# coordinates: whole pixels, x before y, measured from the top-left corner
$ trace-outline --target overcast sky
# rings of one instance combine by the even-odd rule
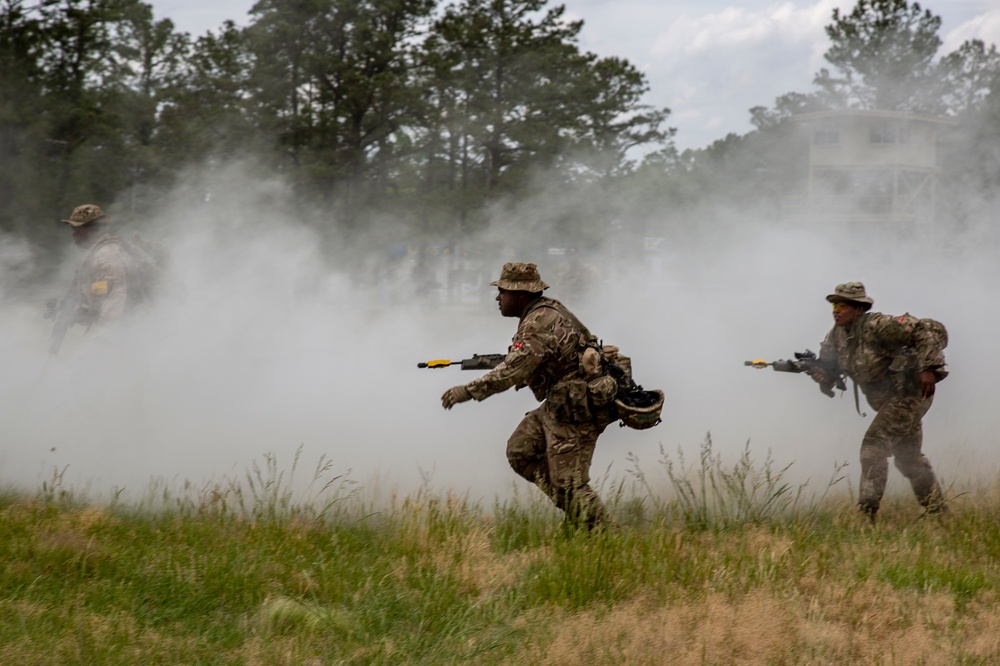
[[[828,46],[823,28],[829,23],[835,6],[849,12],[855,0],[802,0],[782,2],[771,0],[565,0],[568,14],[585,22],[581,37],[582,47],[603,56],[623,56],[646,73],[651,89],[646,102],[671,109],[670,125],[678,129],[677,144],[681,149],[702,147],[730,132],[744,133],[750,129],[748,109],[756,105],[771,106],[775,98],[787,92],[810,92],[812,77],[823,64],[822,56]],[[1000,0],[932,0],[921,5],[942,17],[943,52],[950,52],[966,39],[980,38],[989,43],[1000,43]],[[254,0],[151,0],[158,18],[171,18],[179,30],[198,35],[218,28],[227,18],[244,25]]]

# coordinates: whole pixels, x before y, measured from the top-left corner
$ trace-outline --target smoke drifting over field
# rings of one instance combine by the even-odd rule
[[[57,358],[46,360],[50,322],[41,319],[44,299],[62,293],[82,252],[68,251],[63,272],[29,292],[2,290],[0,410],[4,444],[0,458],[0,480],[31,490],[64,469],[64,484],[102,496],[123,487],[125,499],[144,496],[153,478],[175,485],[239,475],[268,452],[287,470],[301,446],[300,478],[305,482],[321,455],[373,495],[412,491],[426,481],[435,490],[452,489],[486,501],[520,483],[505,463],[504,443],[522,414],[536,405],[526,390],[443,411],[438,400],[444,389],[473,377],[456,369],[417,370],[418,360],[504,351],[517,322],[499,316],[487,280],[495,278],[508,251],[502,243],[539,218],[497,219],[489,234],[462,243],[496,249],[480,277],[463,271],[464,287],[443,296],[451,260],[436,258],[417,265],[389,239],[337,248],[332,266],[317,235],[295,220],[282,184],[252,182],[237,168],[182,192],[153,220],[117,219],[172,248],[177,291],[131,327],[129,340],[110,363],[95,357],[77,326]],[[822,489],[837,461],[848,461],[851,484],[856,487],[858,445],[869,420],[856,416],[851,393],[830,401],[807,377],[746,369],[744,359],[786,357],[807,347],[815,351],[832,322],[824,296],[839,282],[863,279],[878,311],[934,317],[947,324],[952,341],[947,351],[951,372],[925,422],[925,451],[947,485],[963,486],[995,475],[1000,456],[989,435],[997,426],[990,384],[1000,365],[989,341],[999,316],[981,304],[993,302],[998,270],[992,247],[955,245],[944,253],[938,240],[849,234],[837,229],[789,228],[735,216],[698,239],[675,243],[668,229],[658,252],[609,244],[587,258],[601,275],[587,298],[561,294],[558,275],[566,258],[539,246],[534,256],[554,298],[562,298],[601,337],[632,356],[638,382],[667,392],[663,425],[643,433],[610,427],[600,444],[592,475],[626,478],[632,451],[657,481],[659,448],[694,459],[707,431],[726,460],[734,460],[748,440],[757,459],[771,450],[780,466],[792,462],[794,479]],[[9,239],[0,243],[1,284],[15,284],[32,260],[28,248]],[[562,205],[548,192],[545,212]]]

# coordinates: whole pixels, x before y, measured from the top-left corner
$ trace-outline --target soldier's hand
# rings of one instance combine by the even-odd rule
[[[923,398],[930,398],[935,394],[936,380],[934,373],[928,369],[920,373],[919,378]]]
[[[449,410],[456,404],[470,400],[472,397],[467,388],[463,385],[459,385],[447,390],[442,396],[441,401],[444,409]]]
[[[45,301],[45,308],[43,318],[47,320],[55,317],[56,310],[58,303],[58,299],[54,298],[51,298]]]
[[[809,375],[819,384],[824,384],[828,383],[832,384],[825,371],[822,368],[816,367],[809,371]]]

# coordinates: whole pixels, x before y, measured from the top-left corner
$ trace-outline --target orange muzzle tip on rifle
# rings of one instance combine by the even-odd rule
[[[759,369],[764,368],[770,365],[770,362],[762,359],[754,359],[750,361],[746,361],[745,364]]]

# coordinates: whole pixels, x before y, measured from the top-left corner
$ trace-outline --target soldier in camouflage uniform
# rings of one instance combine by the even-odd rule
[[[516,473],[539,487],[566,515],[568,521],[591,529],[608,520],[606,509],[596,492],[589,485],[589,470],[598,437],[617,417],[610,412],[589,410],[587,402],[586,375],[580,358],[588,348],[595,349],[597,340],[569,310],[558,301],[541,296],[548,285],[542,281],[535,264],[514,262],[504,264],[500,279],[491,283],[500,290],[496,298],[502,316],[519,318],[519,325],[505,359],[490,372],[466,384],[451,388],[442,395],[443,408],[451,409],[455,404],[473,399],[480,401],[511,388],[529,387],[542,404],[523,418],[508,440],[506,452],[509,463]]]
[[[817,370],[812,377],[827,389],[832,388],[835,377],[844,374],[853,379],[877,414],[866,432],[861,445],[861,477],[859,489],[859,508],[874,522],[887,482],[888,457],[893,456],[895,465],[910,482],[918,501],[931,514],[946,510],[942,492],[929,461],[922,453],[922,419],[932,404],[936,383],[947,375],[943,350],[947,335],[929,323],[907,314],[897,316],[868,312],[873,304],[861,282],[839,284],[827,298],[833,305],[835,325],[822,343],[820,357],[830,371]]]
[[[66,222],[72,229],[72,235],[76,244],[87,251],[77,271],[72,285],[62,306],[68,313],[60,313],[60,319],[64,319],[64,326],[81,323],[100,337],[106,337],[129,310],[139,299],[137,294],[130,294],[130,279],[135,273],[135,265],[132,257],[119,238],[110,234],[110,218],[99,206],[89,204],[76,207]]]

